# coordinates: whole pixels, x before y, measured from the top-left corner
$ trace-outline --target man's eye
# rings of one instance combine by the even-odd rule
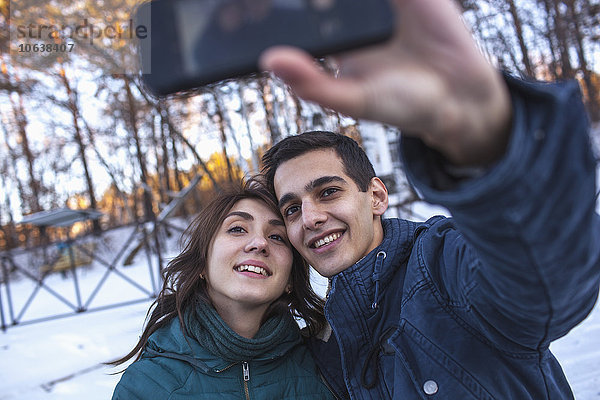
[[[298,211],[299,210],[299,206],[291,206],[287,208],[284,213],[286,217],[288,217],[292,215]]]
[[[322,192],[322,196],[325,197],[327,197],[337,192],[339,190],[336,188],[327,188]]]
[[[245,229],[239,226],[235,226],[230,228],[226,231],[229,233],[241,233],[246,232]]]

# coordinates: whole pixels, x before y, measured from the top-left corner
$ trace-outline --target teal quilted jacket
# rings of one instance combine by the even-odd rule
[[[221,399],[282,400],[286,399],[303,400],[327,400],[335,398],[322,379],[314,361],[300,337],[295,343],[286,342],[276,346],[259,359],[235,363],[227,362],[209,353],[192,338],[183,334],[178,320],[176,318],[167,325],[152,334],[140,360],[130,365],[124,373],[113,394],[112,400],[174,400]]]

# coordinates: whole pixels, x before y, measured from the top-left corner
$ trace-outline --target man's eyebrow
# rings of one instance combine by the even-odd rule
[[[334,182],[345,183],[346,183],[346,180],[339,176],[323,176],[312,181],[305,186],[305,191],[309,192],[320,186]]]
[[[295,194],[289,193],[285,193],[281,198],[278,203],[278,208],[281,209],[284,205],[297,197]]]
[[[320,177],[308,183],[303,189],[307,192],[311,192],[316,188],[333,182],[337,182],[346,184],[348,182],[340,176],[326,176]],[[278,203],[278,207],[281,209],[284,205],[297,197],[297,195],[293,193],[285,193],[281,198]]]

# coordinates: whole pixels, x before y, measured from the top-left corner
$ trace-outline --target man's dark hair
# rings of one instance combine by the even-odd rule
[[[333,149],[341,159],[344,167],[344,171],[357,185],[360,191],[367,191],[372,178],[376,176],[374,169],[364,150],[351,138],[340,134],[328,131],[310,131],[300,134],[287,137],[269,149],[262,157],[263,168],[262,173],[270,190],[274,193],[274,178],[277,168],[284,162],[314,150],[320,150]]]

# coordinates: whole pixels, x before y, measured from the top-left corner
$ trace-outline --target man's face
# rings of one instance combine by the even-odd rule
[[[277,168],[274,178],[275,191],[291,243],[300,253],[321,275],[330,277],[344,270],[358,261],[381,243],[383,235],[380,217],[387,208],[387,192],[382,182],[377,178],[373,178],[367,192],[361,192],[358,186],[344,171],[342,160],[333,149],[311,151],[283,163]]]

